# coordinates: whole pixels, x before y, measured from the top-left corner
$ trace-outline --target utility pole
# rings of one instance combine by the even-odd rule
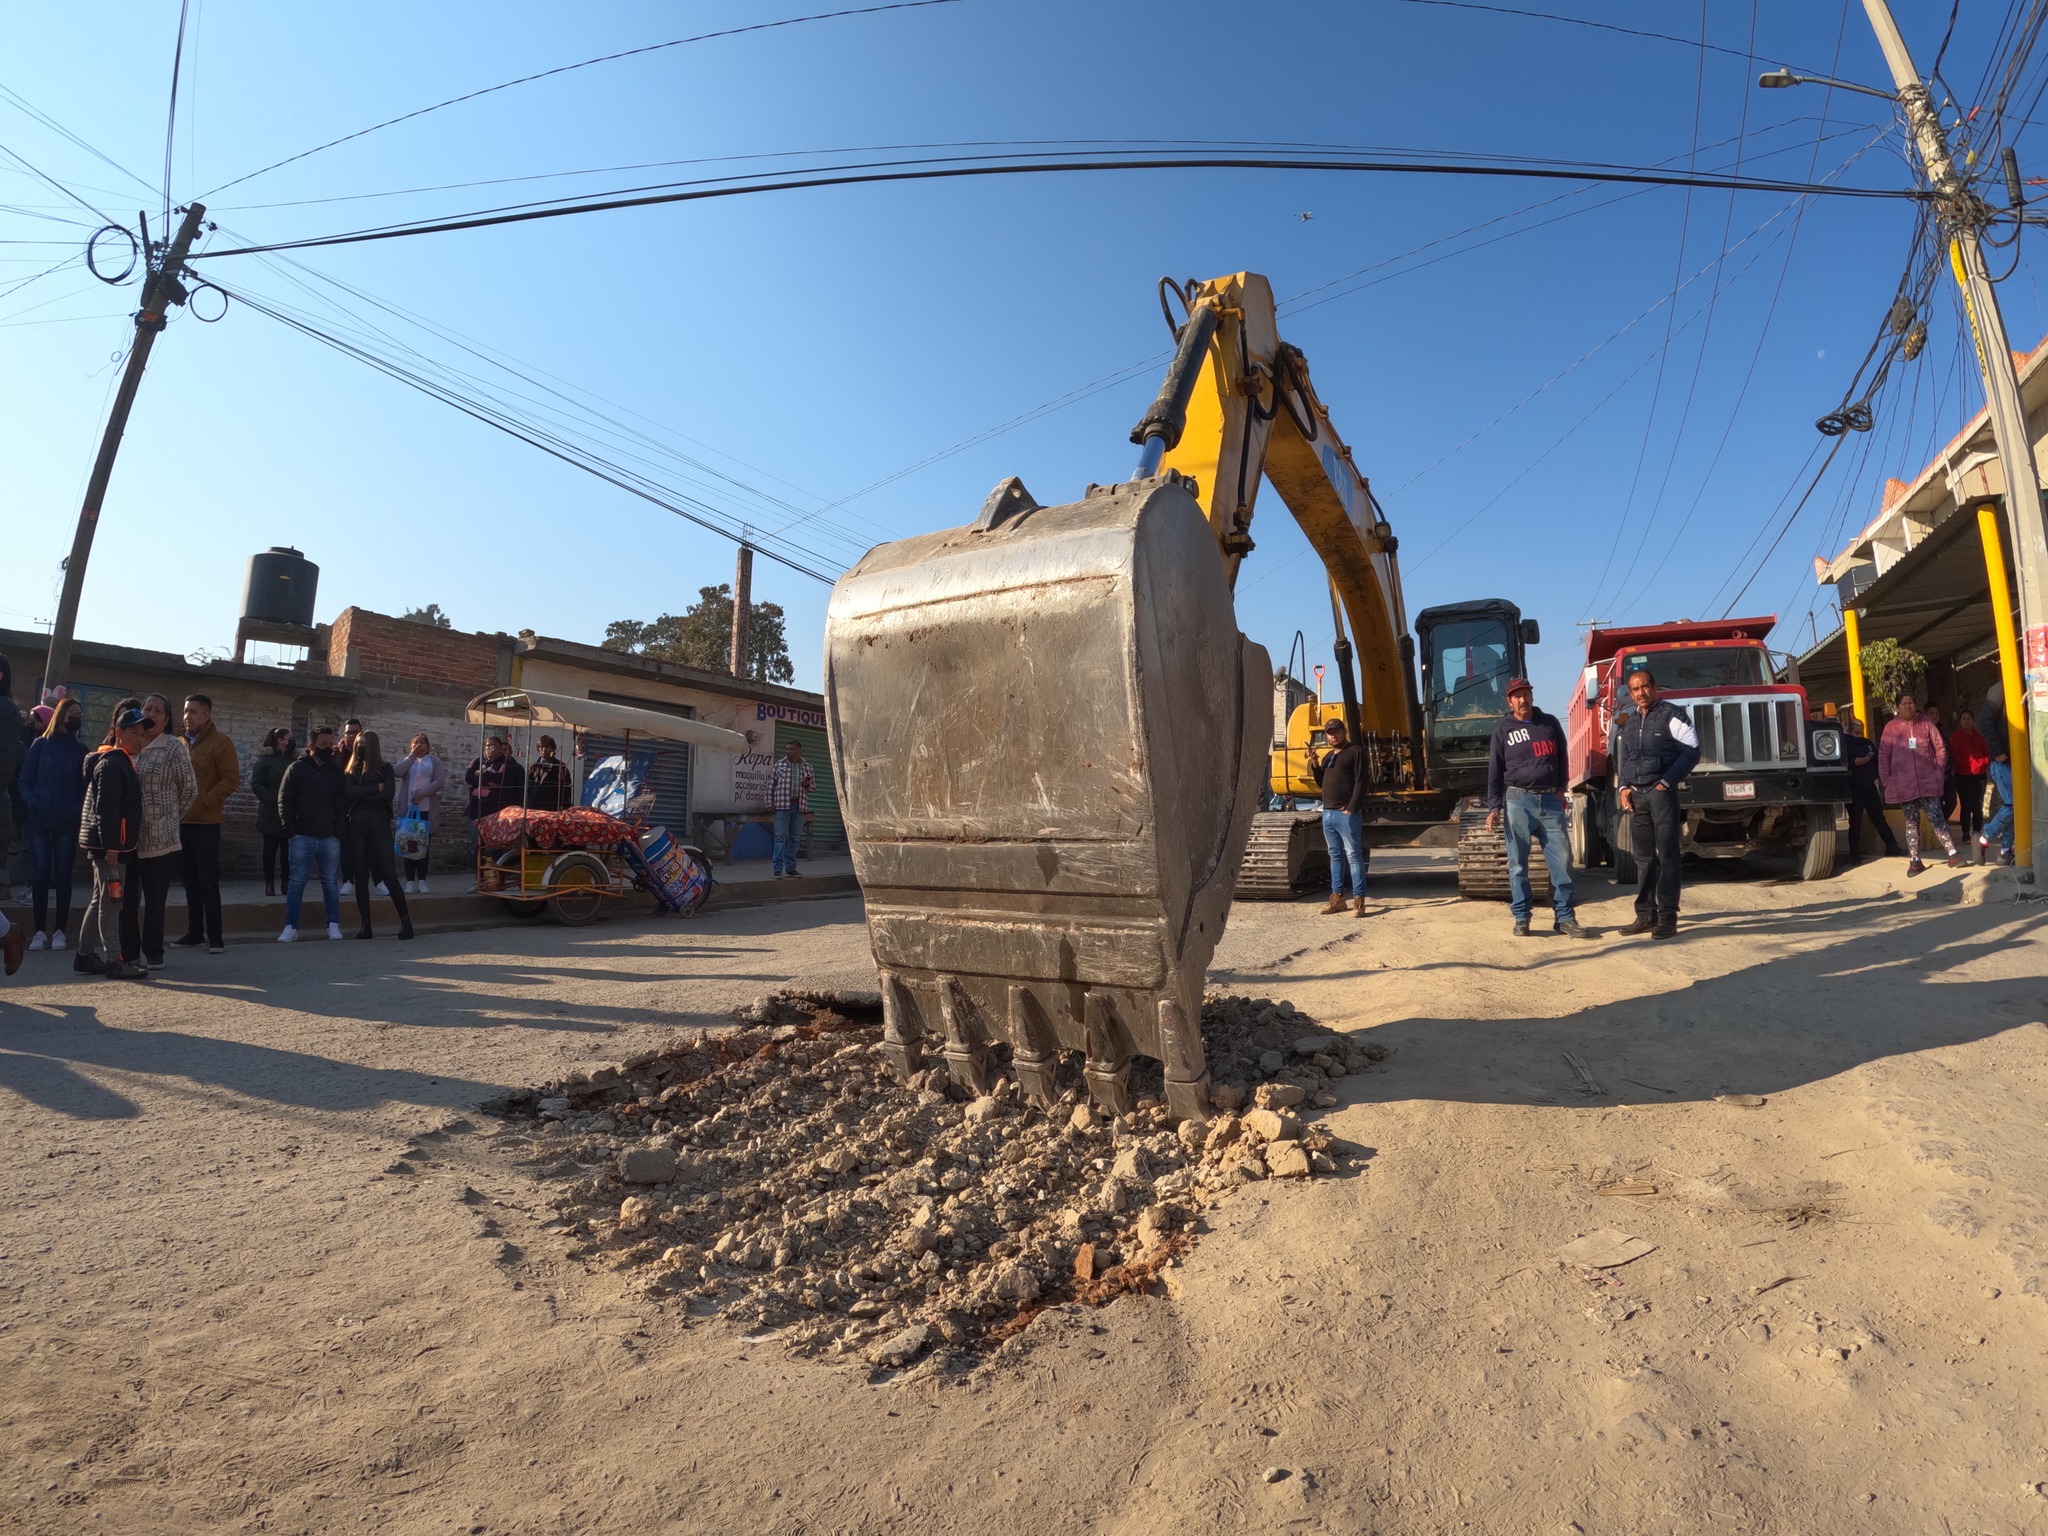
[[[754,552],[748,544],[742,543],[738,548],[736,569],[733,587],[733,611],[730,646],[730,671],[736,678],[749,676],[749,621],[751,576]]]
[[[2019,717],[2013,741],[2013,775],[2031,779],[2030,842],[2036,868],[2048,853],[2048,535],[2032,441],[1994,284],[1989,279],[1980,236],[1990,212],[1959,176],[1930,91],[1919,75],[1885,0],[1864,0],[1865,9],[1887,62],[1914,137],[1963,292],[2006,488],[2004,501],[2017,581],[2022,633],[2023,688],[2032,702],[2030,726],[2022,700],[2007,698],[2008,718]]]
[[[179,274],[207,210],[196,202],[186,209],[183,222],[158,261],[148,266],[139,309],[134,316],[135,334],[87,487],[65,575],[44,669],[44,690],[66,682],[84,576],[115,460],[155,336],[164,329],[168,307],[185,302],[187,295]]]

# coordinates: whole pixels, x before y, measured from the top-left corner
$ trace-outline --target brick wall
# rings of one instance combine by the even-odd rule
[[[331,627],[328,651],[328,670],[367,686],[443,696],[463,702],[508,678],[513,642],[506,636],[449,630],[352,607],[343,610]]]

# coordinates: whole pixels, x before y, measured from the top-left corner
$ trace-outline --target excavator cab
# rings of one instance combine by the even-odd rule
[[[1507,712],[1506,690],[1511,679],[1527,676],[1526,648],[1540,641],[1538,622],[1523,619],[1516,604],[1497,597],[1423,609],[1416,620],[1421,655],[1425,753],[1430,784],[1460,797],[1484,792],[1490,741],[1495,726]]]

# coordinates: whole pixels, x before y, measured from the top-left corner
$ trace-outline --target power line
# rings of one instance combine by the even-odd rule
[[[389,127],[485,96],[584,68],[706,41],[820,21],[954,3],[960,0],[892,0],[888,3],[733,27],[612,53],[557,67],[471,91],[391,118],[309,148],[221,184],[202,196],[201,201],[209,201],[217,193],[306,158]]]
[[[1193,156],[1184,158],[1146,158],[855,170],[834,168],[775,181],[753,181],[507,210],[487,210],[469,215],[197,253],[195,260],[344,245],[445,233],[575,215],[763,193],[855,185],[1002,176],[1172,170],[1246,169],[1361,174],[1413,174],[1562,180],[1921,202],[1926,195],[1918,190],[1851,187],[1710,175],[1677,175],[1645,170],[1608,170],[1448,161],[1327,160],[1304,157]]]
[[[1495,14],[1575,26],[1675,44],[1745,60],[1753,64],[1760,56],[1755,53],[1703,42],[1681,36],[1611,23],[1493,4],[1478,3],[1474,0],[1399,0],[1400,3]],[[1795,72],[1811,74],[1819,71],[1802,69]]]
[[[173,149],[179,89],[190,0],[181,0],[167,108],[162,191],[164,224],[168,230],[171,200]]]

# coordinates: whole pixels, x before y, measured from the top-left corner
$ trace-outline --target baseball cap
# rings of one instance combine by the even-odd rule
[[[114,722],[117,729],[126,729],[140,727],[146,724],[148,718],[142,710],[132,708],[123,712]]]
[[[1514,678],[1509,681],[1506,691],[1510,696],[1518,692],[1533,692],[1531,683],[1525,678]]]

